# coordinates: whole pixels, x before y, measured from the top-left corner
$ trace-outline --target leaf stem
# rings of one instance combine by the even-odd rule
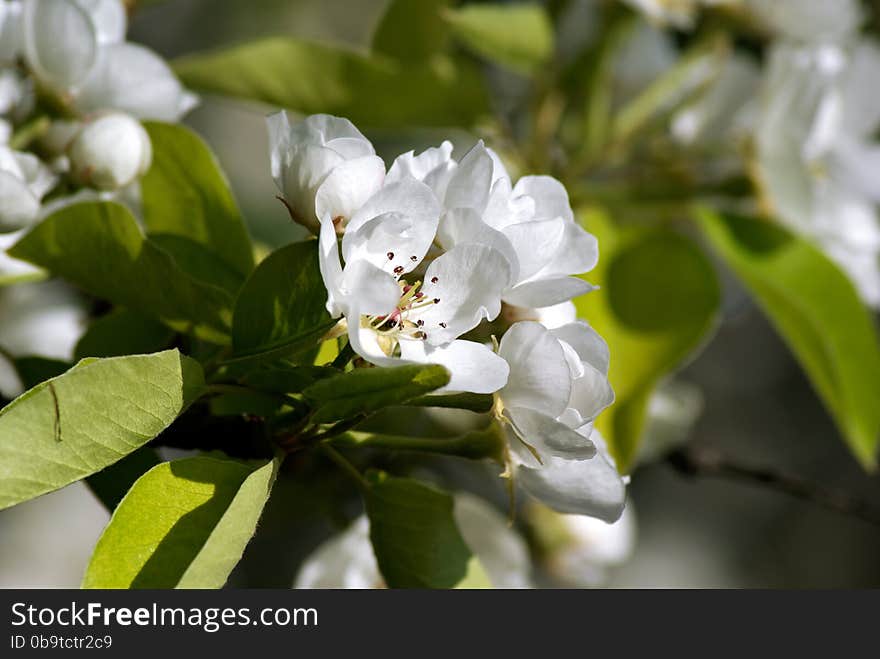
[[[471,432],[454,438],[426,438],[359,432],[349,432],[338,437],[333,443],[339,446],[346,446],[392,450],[403,450],[455,456],[478,460],[488,458],[499,460],[503,451],[504,441],[503,431],[494,424],[485,430]]]
[[[880,511],[868,503],[848,493],[831,490],[795,475],[778,472],[770,469],[741,464],[730,459],[714,449],[692,447],[676,450],[667,457],[667,463],[680,473],[688,477],[704,477],[724,479],[762,486],[817,505],[841,514],[854,517],[876,526],[880,526]]]
[[[330,445],[325,443],[320,445],[322,452],[335,463],[338,467],[355,481],[360,489],[365,491],[370,488],[370,484],[351,462]]]

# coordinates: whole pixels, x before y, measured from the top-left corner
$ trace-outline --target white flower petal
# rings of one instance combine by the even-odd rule
[[[416,156],[412,150],[397,157],[389,169],[387,177],[387,182],[395,182],[410,177],[427,184],[434,192],[438,199],[444,199],[449,180],[456,164],[452,157],[453,145],[448,141],[444,141],[440,146],[429,148]]]
[[[557,339],[570,345],[575,351],[581,360],[593,366],[597,371],[607,375],[610,355],[608,346],[604,339],[591,327],[585,321],[574,321],[550,330]]]
[[[124,111],[138,118],[172,122],[176,122],[196,105],[197,99],[184,89],[166,62],[154,52],[139,45],[126,42],[104,45],[98,50],[94,67],[75,95],[74,104],[82,114],[104,109],[115,109]]]
[[[549,176],[526,176],[519,179],[513,189],[513,196],[520,196],[526,195],[532,198],[535,204],[535,219],[551,219],[560,217],[568,221],[574,221],[574,215],[571,208],[567,192],[561,182]]]
[[[385,174],[384,162],[377,156],[370,155],[342,161],[330,171],[317,188],[315,195],[315,211],[318,217],[328,214],[332,217],[350,218],[363,204],[381,188]]]
[[[361,515],[344,531],[324,542],[304,561],[292,586],[298,589],[327,589],[334,588],[357,589],[381,588],[384,584],[369,538],[369,522],[367,516]]]
[[[444,204],[447,209],[462,208],[472,208],[480,212],[485,209],[492,186],[494,162],[481,140],[463,157],[453,174],[447,187]]]
[[[24,0],[22,19],[22,38],[24,54],[30,68],[43,83],[62,92],[69,90],[80,84],[89,74],[95,64],[98,50],[97,36],[91,18],[80,6],[69,0]]]
[[[31,225],[39,217],[40,202],[27,185],[21,178],[7,171],[0,171],[0,233],[15,231]]]
[[[368,315],[382,315],[387,314],[394,310],[400,298],[400,290],[394,278],[374,265],[366,261],[359,260],[347,264],[343,270],[340,288],[340,295],[344,306],[352,307],[355,303],[362,313]]]
[[[518,481],[524,489],[550,507],[559,512],[592,516],[611,523],[619,519],[624,509],[626,494],[624,481],[618,473],[597,432],[593,431],[591,438],[599,451],[593,458],[585,460],[568,460],[550,456],[540,468],[520,467],[517,471]]]
[[[567,406],[572,391],[571,374],[560,342],[544,327],[535,322],[525,321],[514,324],[501,339],[499,354],[510,366],[510,375],[507,384],[500,394],[505,406],[534,409],[554,418],[560,415]]]
[[[465,542],[478,559],[485,570],[492,586],[499,589],[531,587],[531,561],[527,546],[523,540],[508,524],[506,519],[491,506],[480,498],[463,492],[454,494],[454,516],[456,524]]]
[[[492,228],[482,221],[477,211],[469,208],[457,208],[446,212],[441,219],[437,235],[438,242],[446,249],[450,249],[456,245],[464,243],[476,243],[489,246],[501,252],[510,263],[512,272],[511,276],[514,281],[519,279],[519,261],[515,248],[509,239],[503,233]]]
[[[421,290],[425,301],[436,300],[439,302],[411,312],[410,319],[424,321],[423,331],[427,334],[427,341],[435,345],[449,342],[477,326],[484,318],[492,320],[501,312],[501,293],[509,284],[511,272],[511,267],[507,259],[498,251],[488,246],[471,243],[458,245],[433,261],[427,270]]]
[[[513,424],[522,440],[535,449],[543,461],[552,456],[573,460],[581,460],[593,458],[597,452],[595,445],[586,437],[553,418],[533,409],[517,407],[505,407],[505,413]]]
[[[456,340],[442,346],[432,346],[423,341],[415,340],[400,340],[401,358],[412,362],[444,365],[451,373],[450,382],[436,393],[450,392],[493,393],[502,388],[507,383],[509,371],[508,363],[486,346],[472,341]]]
[[[532,280],[547,279],[568,275],[580,275],[590,271],[597,265],[599,256],[597,238],[572,221],[567,221],[564,225],[564,232],[558,248],[551,256],[545,266],[531,277]]]
[[[440,206],[430,188],[410,177],[385,186],[369,199],[351,218],[347,226],[342,245],[344,258],[348,262],[362,258],[387,271],[402,274],[411,271],[419,265],[433,242],[439,221]]]
[[[543,268],[549,265],[556,252],[560,250],[565,232],[565,221],[561,218],[549,219],[525,222],[509,226],[503,229],[502,233],[510,242],[517,255],[519,266],[519,272],[518,281],[524,281],[529,279]]]
[[[552,279],[536,280],[520,284],[504,293],[504,301],[512,305],[530,308],[540,308],[565,302],[594,290],[594,286],[581,279],[572,277],[561,277]]]
[[[89,14],[95,29],[97,38],[99,43],[114,43],[124,41],[127,28],[127,15],[125,6],[121,0],[74,0],[78,5]]]

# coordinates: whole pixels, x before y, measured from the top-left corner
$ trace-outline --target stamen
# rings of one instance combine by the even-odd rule
[[[436,284],[437,284],[439,280],[438,277],[434,276],[431,280],[431,283]]]
[[[425,326],[424,325],[424,320],[420,319],[416,321],[416,325],[419,327]]]
[[[389,251],[387,254],[387,258],[390,260],[393,260],[394,256],[394,252]]]
[[[412,255],[410,258],[411,261],[416,262],[418,259],[416,255]]]
[[[393,271],[393,273],[398,275],[403,273],[404,269],[404,267],[402,266],[396,266]]]
[[[441,322],[440,321],[439,326],[445,329],[446,327],[447,329],[447,323],[443,322]]]
[[[440,298],[434,298],[433,301],[434,304],[438,304],[440,302]]]

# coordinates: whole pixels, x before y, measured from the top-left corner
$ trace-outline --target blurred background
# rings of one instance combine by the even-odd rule
[[[630,496],[637,523],[637,540],[630,559],[610,571],[605,584],[612,587],[770,587],[825,588],[880,586],[880,527],[795,499],[758,485],[684,476],[662,459],[644,461],[633,473]],[[865,474],[847,451],[828,415],[783,343],[731,276],[724,275],[724,318],[715,336],[674,378],[695,388],[701,411],[688,436],[692,444],[719,449],[735,460],[812,480],[880,506],[880,478]],[[132,19],[128,39],[146,44],[168,58],[265,35],[283,34],[343,44],[354,49],[365,49],[386,2],[382,0],[262,0],[218,3],[207,0],[175,0],[142,4]],[[92,548],[109,516],[84,485],[78,484],[0,513],[0,587],[77,587]],[[207,97],[185,121],[213,146],[230,180],[255,238],[271,247],[286,243],[302,235],[279,202],[270,174],[264,116],[269,109],[232,100]],[[259,568],[260,545],[250,547],[233,584],[258,587],[267,583]],[[297,532],[299,508],[281,509],[281,496],[266,514],[280,534]],[[400,149],[397,144],[370,134],[387,164]],[[412,148],[437,142],[435,134],[416,133],[399,136]],[[309,549],[291,547],[290,572]],[[461,149],[473,139],[463,133],[446,131]],[[588,22],[565,29],[590,31]],[[327,531],[314,531],[316,541]],[[546,585],[562,585],[548,578]]]

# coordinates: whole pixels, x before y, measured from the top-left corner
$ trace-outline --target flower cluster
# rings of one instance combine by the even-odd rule
[[[109,193],[123,189],[144,174],[151,163],[150,139],[138,119],[176,121],[195,104],[196,98],[184,90],[165,62],[150,50],[126,41],[127,13],[122,0],[3,0],[0,4],[0,232],[16,231],[32,224],[45,214],[44,202],[84,189]]]
[[[608,348],[591,326],[576,319],[571,299],[592,289],[579,275],[592,269],[599,258],[596,239],[576,223],[564,186],[547,176],[524,176],[514,184],[498,156],[479,142],[457,161],[449,141],[418,154],[408,152],[395,159],[388,171],[369,141],[346,119],[319,114],[292,125],[284,112],[269,117],[272,174],[294,219],[317,232],[321,273],[328,292],[327,309],[347,333],[351,348],[367,362],[382,368],[411,363],[442,364],[452,375],[445,392],[495,393],[495,412],[509,433],[509,460],[524,487],[559,511],[593,515],[613,522],[623,509],[624,484],[591,421],[614,400],[607,378]],[[512,324],[495,347],[467,336],[482,323],[500,318],[503,307],[511,311],[506,317],[532,318]]]

